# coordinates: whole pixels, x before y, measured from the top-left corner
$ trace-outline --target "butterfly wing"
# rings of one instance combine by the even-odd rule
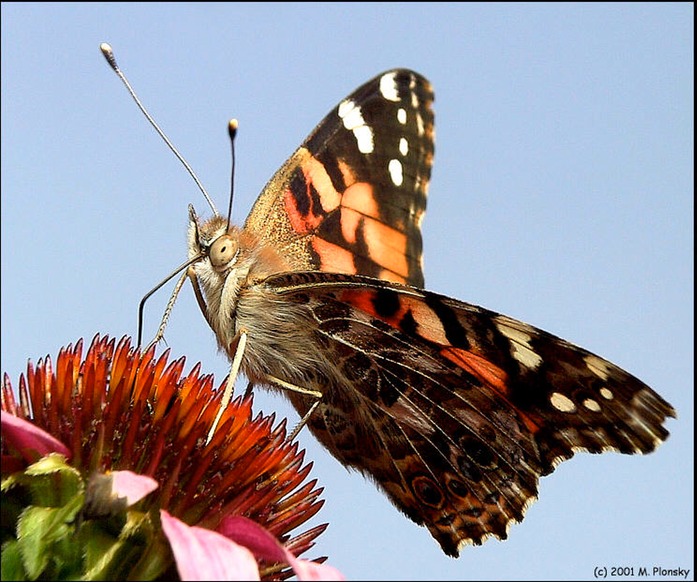
[[[403,69],[395,69],[382,74],[361,86],[330,112],[266,185],[252,209],[244,228],[280,252],[294,269],[368,275],[423,287],[421,221],[425,210],[427,190],[433,158],[433,92],[430,83],[417,73]]]
[[[314,319],[316,339],[347,380],[344,392],[326,390],[320,406],[308,423],[313,433],[341,462],[367,473],[383,488],[394,504],[415,522],[426,525],[447,554],[456,556],[464,543],[480,544],[489,534],[504,539],[511,523],[521,520],[528,505],[537,497],[538,477],[552,472],[557,464],[580,450],[596,453],[612,450],[630,454],[650,452],[669,435],[663,421],[676,415],[674,409],[646,384],[608,361],[548,333],[494,312],[423,290],[364,277],[314,272],[275,275],[263,283],[285,301],[306,304]],[[313,400],[289,393],[294,405],[304,413]]]

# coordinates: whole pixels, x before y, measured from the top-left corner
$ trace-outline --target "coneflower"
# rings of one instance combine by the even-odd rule
[[[154,346],[142,353],[125,337],[117,345],[114,339],[96,336],[83,360],[81,340],[60,350],[54,367],[50,358],[28,365],[27,374],[19,377],[18,402],[6,373],[2,391],[2,579],[259,579],[285,579],[295,574],[301,579],[336,579],[342,576],[319,557],[311,562],[295,558],[310,549],[327,524],[294,533],[323,506],[315,479],[306,482],[312,463],[304,464],[304,452],[286,438],[286,420],[276,424],[274,416],[252,415],[252,395],[240,396],[228,404],[209,443],[206,437],[219,409],[222,390],[215,390],[213,376],[200,374],[200,364],[184,377],[185,357],[167,364],[169,349],[156,360]]]

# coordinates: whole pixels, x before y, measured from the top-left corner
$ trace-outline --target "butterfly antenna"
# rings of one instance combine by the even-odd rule
[[[226,231],[230,229],[234,189],[235,159],[235,139],[238,127],[238,121],[235,119],[231,119],[228,125],[228,129],[231,145],[232,164],[231,165],[231,175],[230,192],[227,219],[227,224]]]
[[[119,67],[117,63],[111,47],[108,43],[102,43],[99,48],[111,67],[124,84],[133,99],[140,110],[169,148],[183,165],[194,181],[205,198],[215,215],[218,216],[219,214],[211,198],[196,175],[193,170],[184,158],[180,154],[142,104],[126,77]]]

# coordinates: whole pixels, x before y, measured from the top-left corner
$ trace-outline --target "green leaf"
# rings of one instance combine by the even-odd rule
[[[24,472],[28,475],[41,475],[59,472],[67,470],[78,475],[79,477],[79,472],[68,464],[65,457],[57,453],[50,453],[26,468]]]
[[[99,573],[105,569],[105,566],[111,558],[109,556],[114,552],[113,548],[118,541],[118,537],[108,530],[112,528],[105,528],[103,522],[106,520],[92,520],[84,523],[80,529],[79,534],[80,545],[84,548],[85,559],[84,568],[85,570],[84,579],[95,580],[100,579]]]
[[[29,477],[38,477],[31,482],[37,487],[38,480],[42,480],[42,493],[46,493],[44,487],[47,483],[51,487],[52,503],[46,503],[48,496],[41,498],[42,504],[39,499],[34,498],[34,504],[39,505],[57,507],[63,505],[78,493],[83,491],[85,486],[83,479],[79,471],[67,464],[65,457],[58,454],[49,454],[25,469],[25,474]]]
[[[31,506],[22,513],[18,521],[17,528],[18,543],[23,565],[29,579],[37,579],[50,565],[53,570],[66,568],[73,570],[75,566],[74,562],[76,552],[79,560],[79,553],[71,549],[74,544],[74,535],[75,527],[73,523],[84,502],[84,496],[79,494],[63,507],[51,508]]]
[[[126,522],[117,539],[104,528],[108,520],[104,519],[94,520],[83,525],[80,535],[87,550],[86,566],[83,580],[152,580],[162,574],[172,561],[170,549],[160,532],[156,532],[148,514],[135,511],[128,511]]]
[[[176,572],[170,547],[161,530],[157,513],[113,508],[109,513],[85,512],[89,488],[80,473],[68,465],[60,455],[48,455],[27,468],[24,472],[14,474],[2,481],[2,534],[4,542],[2,552],[2,580],[139,580],[156,579]]]
[[[78,493],[83,491],[85,487],[83,478],[76,469],[68,465],[64,457],[58,454],[50,454],[31,465],[23,472],[13,474],[2,481],[2,494],[10,494],[14,488],[21,487],[26,488],[29,494],[30,504],[45,507],[59,507],[63,505]]]
[[[174,567],[174,557],[169,543],[162,532],[158,510],[151,510],[146,514],[142,514],[142,520],[137,517],[138,512],[133,511],[129,512],[129,519],[124,531],[125,536],[142,538],[146,541],[145,549],[137,563],[133,565],[128,574],[128,580],[154,580],[159,578]]]
[[[18,542],[14,539],[3,544],[0,565],[0,578],[3,580],[8,580],[21,581],[26,580],[26,573],[23,567]]]

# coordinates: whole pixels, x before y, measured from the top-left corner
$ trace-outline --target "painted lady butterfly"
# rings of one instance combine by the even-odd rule
[[[398,68],[381,74],[357,89],[328,115],[264,187],[243,228],[231,227],[221,215],[202,222],[192,213],[189,235],[189,257],[203,256],[189,271],[205,315],[223,351],[241,358],[241,369],[253,384],[278,389],[287,396],[319,441],[343,464],[370,476],[411,520],[427,527],[447,555],[456,556],[465,543],[481,544],[489,534],[504,540],[511,523],[519,521],[537,495],[539,477],[551,473],[557,464],[581,450],[596,453],[612,450],[630,454],[652,452],[668,435],[663,422],[676,414],[671,405],[638,379],[604,359],[537,328],[479,307],[423,290],[421,224],[434,152],[433,90],[428,81],[415,72]]]

